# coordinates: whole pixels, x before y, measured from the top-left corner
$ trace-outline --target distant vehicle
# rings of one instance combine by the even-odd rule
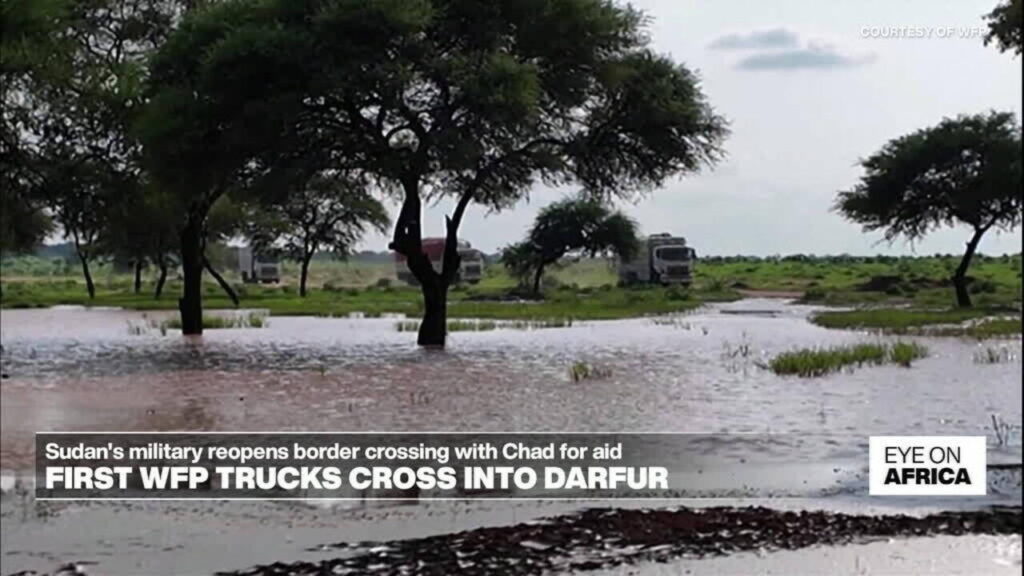
[[[634,258],[629,261],[619,259],[618,272],[620,281],[625,284],[649,283],[678,284],[689,286],[692,282],[692,277],[696,254],[694,250],[686,245],[686,240],[682,237],[674,237],[667,233],[652,235],[642,240]]]
[[[484,261],[482,252],[471,247],[469,242],[462,240],[458,240],[458,250],[461,262],[456,281],[472,284],[476,284],[483,278]],[[422,243],[423,252],[428,256],[435,270],[439,272],[442,270],[443,256],[446,239],[441,237],[423,238]],[[417,281],[408,269],[405,256],[396,252],[394,256],[396,277],[400,280],[412,285],[418,285]]]
[[[244,283],[275,283],[280,282],[280,266],[277,258],[266,254],[255,253],[251,247],[238,247],[239,271]]]

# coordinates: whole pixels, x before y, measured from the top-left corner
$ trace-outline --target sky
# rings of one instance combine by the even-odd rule
[[[997,0],[701,0],[632,0],[650,19],[649,31],[653,49],[698,72],[711,105],[730,122],[731,134],[725,145],[727,158],[713,169],[670,181],[638,202],[618,205],[638,221],[644,234],[667,232],[686,237],[701,255],[715,255],[960,253],[970,233],[965,229],[942,229],[912,246],[902,241],[889,245],[879,233],[865,233],[830,210],[837,191],[850,188],[861,174],[856,162],[880,148],[887,140],[960,114],[1009,109],[1021,116],[1022,84],[1021,59],[983,44],[985,25],[981,17],[993,9]],[[460,236],[489,253],[520,239],[540,208],[574,191],[537,186],[515,207],[492,215],[477,205],[467,210]],[[1008,233],[989,232],[980,248],[991,255],[1021,251],[1021,230]],[[443,235],[444,216],[453,206],[443,201],[424,210],[425,236]],[[388,239],[378,234],[364,240],[362,249],[384,250]]]

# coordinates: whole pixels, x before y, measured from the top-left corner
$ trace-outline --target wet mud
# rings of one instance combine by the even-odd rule
[[[745,508],[721,507],[697,509],[656,510],[590,509],[578,514],[504,527],[484,528],[433,537],[384,543],[368,542],[330,545],[325,548],[349,551],[355,555],[314,562],[281,563],[222,573],[217,576],[309,576],[325,574],[426,575],[483,575],[487,574],[532,575],[552,571],[586,571],[639,562],[664,562],[681,557],[697,558],[746,551],[792,550],[818,545],[840,545],[866,542],[874,539],[973,534],[1008,535],[1022,533],[1022,516],[1020,507],[999,507],[981,511],[946,512],[920,517],[900,515],[871,516],[809,511],[780,511],[758,507]]]

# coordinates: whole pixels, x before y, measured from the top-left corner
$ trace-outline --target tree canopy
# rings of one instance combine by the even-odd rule
[[[992,112],[946,119],[936,125],[892,140],[876,153],[860,162],[865,174],[853,189],[839,193],[835,208],[847,218],[864,226],[865,230],[882,230],[889,242],[903,236],[911,241],[918,240],[939,226],[967,225],[974,231],[954,278],[959,306],[971,305],[965,277],[971,259],[983,235],[992,228],[1008,230],[1020,225],[1022,206],[1022,162],[1021,127],[1012,113]]]
[[[198,170],[163,170],[171,179],[203,179],[181,187],[205,191],[232,170],[248,170],[243,179],[286,174],[296,167],[358,171],[403,202],[390,247],[404,255],[425,296],[425,315],[419,339],[422,344],[444,344],[446,291],[459,269],[456,234],[469,204],[495,210],[506,208],[525,198],[534,184],[579,184],[598,197],[634,197],[676,175],[690,173],[719,159],[727,124],[709,105],[692,70],[650,50],[641,12],[606,0],[327,0],[312,2],[235,0],[192,14],[162,50],[154,65],[156,118],[163,134],[153,138],[155,156],[164,167],[196,166]],[[444,196],[456,200],[447,222],[447,243],[442,270],[436,271],[421,249],[421,204]],[[206,174],[220,165],[220,174]]]
[[[614,211],[596,199],[581,195],[556,202],[542,209],[524,240],[505,249],[502,255],[502,262],[509,271],[523,283],[532,278],[533,294],[539,294],[541,281],[545,268],[554,264],[567,255],[573,253],[594,256],[608,252],[628,259],[634,255],[639,242],[636,222],[620,211]]]
[[[315,254],[324,249],[330,250],[336,257],[346,257],[369,230],[385,231],[390,222],[386,209],[381,202],[368,193],[366,183],[341,173],[324,172],[316,174],[307,181],[298,183],[282,193],[280,198],[266,197],[250,211],[246,224],[246,235],[254,248],[266,251],[280,251],[300,264],[299,296],[306,296],[309,263]]]
[[[1006,0],[1001,3],[991,12],[986,15],[985,19],[988,23],[989,31],[985,39],[985,44],[994,43],[1003,52],[1013,52],[1020,56],[1024,47],[1024,2],[1020,0]]]

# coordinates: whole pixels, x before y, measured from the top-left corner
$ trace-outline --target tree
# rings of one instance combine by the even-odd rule
[[[203,109],[179,116],[198,120],[192,129],[180,125],[162,137],[179,143],[188,133],[209,134],[214,143],[243,117],[252,118],[242,146],[260,146],[269,167],[312,156],[324,168],[359,171],[402,200],[390,247],[404,256],[423,293],[424,313],[417,341],[422,345],[443,346],[446,334],[447,292],[460,267],[456,235],[470,203],[495,211],[514,205],[538,182],[556,185],[578,183],[597,197],[632,197],[656,187],[672,176],[694,172],[717,161],[728,128],[707,103],[691,70],[650,50],[642,13],[606,0],[353,0],[247,2],[240,0],[198,13],[178,30],[160,61],[187,71],[188,87],[176,93],[201,102]],[[455,208],[446,219],[446,244],[441,271],[435,270],[422,247],[421,204],[445,197],[455,200]],[[204,163],[215,164],[207,154],[197,151]],[[183,173],[202,163],[184,162]],[[252,117],[257,109],[272,116]],[[209,181],[190,188],[211,188]]]
[[[1024,44],[1024,5],[1021,0],[1005,0],[984,18],[988,23],[989,31],[985,39],[986,45],[994,42],[1001,52],[1011,51],[1021,55]]]
[[[370,228],[384,233],[390,222],[385,207],[367,192],[365,182],[340,173],[320,173],[286,191],[283,198],[268,198],[256,207],[249,219],[249,237],[254,247],[266,250],[279,246],[284,254],[300,263],[300,296],[305,297],[307,293],[308,268],[312,257],[325,248],[342,257],[346,256]]]
[[[0,252],[20,252],[30,250],[41,242],[52,229],[52,221],[46,211],[44,200],[34,194],[38,189],[38,175],[35,171],[36,161],[30,142],[25,136],[32,118],[32,109],[25,95],[30,86],[58,76],[63,63],[53,55],[62,53],[54,34],[65,18],[67,12],[64,0],[4,0],[0,9],[0,133]]]
[[[923,237],[935,228],[960,224],[970,226],[972,235],[952,279],[955,288],[958,307],[971,307],[966,274],[982,236],[992,228],[1011,230],[1020,224],[1022,207],[1022,161],[1021,128],[1012,113],[993,112],[945,119],[937,125],[891,140],[880,150],[860,163],[866,173],[852,190],[840,192],[834,208],[847,218],[863,225],[865,230],[884,230],[886,239],[890,242],[901,235],[913,241]]]
[[[64,237],[71,240],[80,262],[89,298],[95,298],[95,287],[90,268],[90,262],[103,252],[102,236],[108,225],[108,209],[111,205],[111,197],[117,197],[115,192],[123,183],[111,179],[112,175],[100,161],[58,152],[44,155],[49,164],[41,169],[42,176],[39,182],[37,196],[47,199],[55,220],[59,224]]]
[[[569,253],[579,253],[594,256],[604,253],[611,253],[627,259],[633,257],[639,242],[636,222],[621,212],[612,210],[597,200],[581,196],[553,203],[540,211],[525,240],[506,249],[502,255],[502,262],[511,273],[522,280],[532,274],[532,289],[534,294],[540,294],[540,284],[545,268],[556,263]]]
[[[188,3],[187,15],[178,28],[148,61],[148,101],[134,125],[134,132],[144,144],[146,165],[157,184],[174,198],[176,211],[168,216],[176,223],[184,292],[179,300],[183,335],[202,334],[202,276],[204,269],[211,270],[204,253],[208,229],[207,220],[213,208],[221,198],[245,189],[257,159],[253,152],[258,144],[267,147],[279,130],[270,131],[278,114],[285,112],[287,102],[270,96],[262,102],[255,99],[240,108],[234,108],[238,100],[210,98],[208,85],[220,81],[212,76],[218,55],[195,48],[217,43],[236,28],[244,36],[245,24],[264,15],[257,2],[219,2],[206,7]],[[230,53],[235,50],[260,52],[260,43],[248,44],[253,38],[237,38],[235,43],[219,44],[219,48]],[[233,88],[245,94],[248,86],[240,85]],[[227,283],[217,280],[231,294]]]
[[[102,238],[111,215],[102,211],[117,204],[114,198],[125,199],[142,176],[138,165],[138,146],[127,129],[141,99],[141,60],[170,30],[175,10],[173,2],[125,2],[118,0],[75,1],[71,0],[9,0],[3,4],[3,88],[2,157],[5,192],[9,183],[24,213],[35,223],[46,223],[38,211],[44,205],[76,246],[91,298],[95,291],[87,264],[101,246],[111,247]],[[37,236],[46,230],[37,225]]]

